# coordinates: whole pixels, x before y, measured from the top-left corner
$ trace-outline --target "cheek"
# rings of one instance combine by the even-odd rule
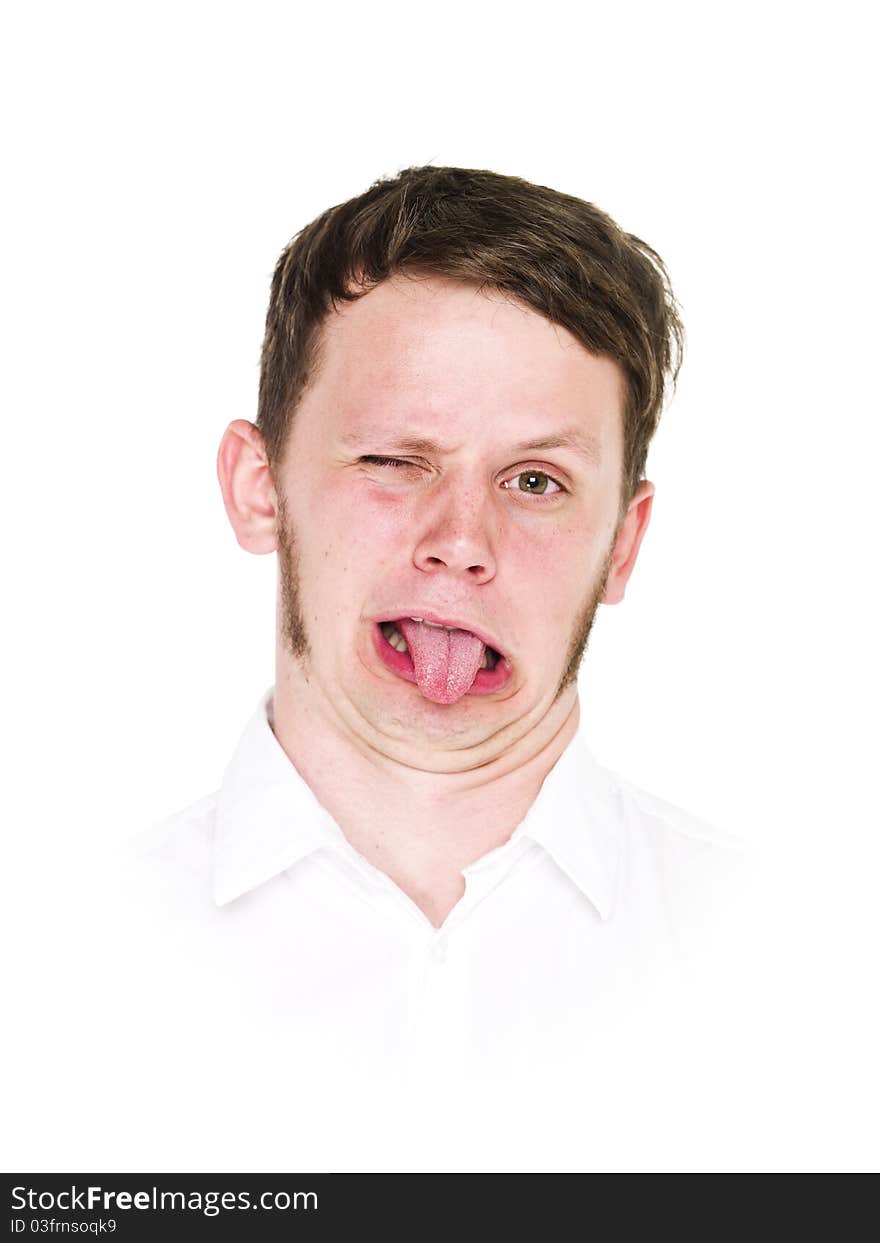
[[[377,570],[397,556],[412,528],[412,519],[400,499],[370,495],[362,489],[341,488],[326,490],[310,510],[309,524],[319,572],[332,566],[335,574],[345,576],[351,583],[356,579],[374,577]]]
[[[501,563],[507,598],[517,605],[534,641],[544,649],[555,636],[566,641],[574,621],[582,612],[585,599],[596,590],[613,533],[597,523],[589,525],[580,523],[566,527],[542,528],[537,523],[526,533],[521,532],[509,539]]]
[[[575,596],[588,585],[599,571],[611,537],[611,530],[607,531],[597,522],[580,520],[566,524],[544,523],[530,523],[524,527],[513,528],[507,532],[505,561],[515,564],[521,573],[532,581],[550,585],[554,595],[564,595],[567,588]]]
[[[355,494],[348,507],[349,525],[356,524],[364,540],[383,549],[400,549],[412,536],[416,521],[416,512],[411,498],[372,490],[365,486]]]

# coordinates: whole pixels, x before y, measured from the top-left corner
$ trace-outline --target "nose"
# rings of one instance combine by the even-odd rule
[[[476,584],[490,581],[496,573],[495,535],[487,497],[476,488],[468,491],[462,483],[449,480],[435,486],[425,504],[425,512],[420,515],[419,534],[413,556],[415,566],[425,573],[437,573],[445,570],[455,575],[466,575],[469,581]]]

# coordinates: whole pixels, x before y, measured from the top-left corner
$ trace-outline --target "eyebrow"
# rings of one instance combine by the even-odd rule
[[[598,442],[593,435],[581,428],[573,427],[536,441],[524,442],[513,447],[516,453],[564,448],[571,450],[591,465],[598,466],[601,461],[601,450]]]
[[[597,467],[601,461],[601,451],[597,440],[593,435],[579,427],[571,427],[537,440],[521,442],[511,447],[511,453],[520,454],[562,448],[570,449],[588,464]],[[363,429],[342,436],[343,443],[350,445],[362,445],[367,441],[374,440],[389,451],[417,454],[443,454],[450,451],[432,439],[417,435],[405,435],[397,436],[385,429]]]

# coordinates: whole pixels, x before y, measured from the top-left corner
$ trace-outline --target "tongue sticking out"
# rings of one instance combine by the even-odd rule
[[[432,701],[443,704],[454,704],[470,690],[480,666],[485,649],[484,643],[469,631],[460,629],[451,630],[406,619],[400,619],[394,623],[405,638],[413,663],[417,683],[422,694]]]

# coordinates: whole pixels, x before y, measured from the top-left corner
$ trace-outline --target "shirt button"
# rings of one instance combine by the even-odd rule
[[[447,956],[447,943],[445,939],[441,939],[434,942],[432,950],[432,957],[434,962],[438,964],[442,964],[446,962]]]

